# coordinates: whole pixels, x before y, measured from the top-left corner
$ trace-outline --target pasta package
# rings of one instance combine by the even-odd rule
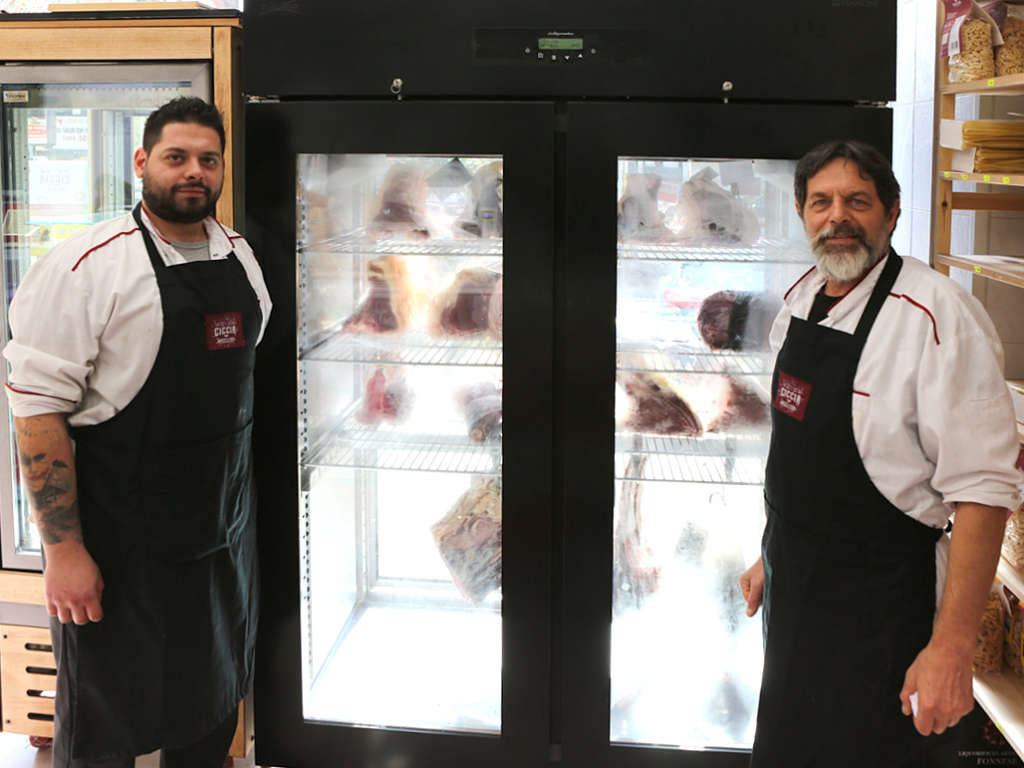
[[[1002,28],[1003,45],[995,50],[995,72],[996,76],[1012,75],[1024,72],[1024,8],[1017,6],[1012,6],[1007,9],[1007,16]]]
[[[1014,597],[1011,603],[1007,625],[1006,638],[1004,648],[1004,660],[1008,668],[1019,676],[1024,676],[1024,606]]]
[[[1024,568],[1024,502],[1011,514],[1007,523],[1002,546],[1002,556],[1016,568]]]
[[[973,0],[969,4],[963,0],[943,0],[947,12],[942,32],[942,57],[948,57],[949,82],[956,83],[987,79],[995,76],[995,57],[993,48],[1004,43],[998,27],[991,17]]]
[[[1024,120],[966,120],[961,123],[962,143],[966,146],[985,148],[1024,151]]]
[[[982,616],[973,659],[973,666],[976,671],[987,672],[1000,672],[1002,667],[1004,654],[1004,606],[999,592],[1001,588],[996,584],[990,593]]]

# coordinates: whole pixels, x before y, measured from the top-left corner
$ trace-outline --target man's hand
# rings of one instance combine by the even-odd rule
[[[755,615],[762,602],[763,590],[765,580],[762,560],[760,557],[751,567],[742,574],[739,581],[742,595],[747,604],[747,616],[751,617]]]
[[[44,574],[45,601],[49,615],[57,617],[62,624],[72,621],[79,626],[91,622],[99,622],[103,616],[101,601],[104,584],[100,571],[90,554],[80,542],[69,541],[58,545],[47,547],[47,556]]]
[[[903,715],[911,715],[910,694],[918,692],[917,709],[913,724],[921,735],[940,734],[954,725],[973,709],[972,667],[973,647],[966,644],[959,648],[938,644],[933,641],[922,650],[907,671],[900,697]]]

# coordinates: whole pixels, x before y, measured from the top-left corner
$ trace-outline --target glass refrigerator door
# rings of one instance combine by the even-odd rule
[[[298,160],[298,328],[300,500],[302,707],[305,720],[378,727],[500,734],[502,723],[502,156],[401,156],[358,154],[300,154]]]
[[[142,145],[143,127],[149,112],[178,95],[196,95],[209,99],[209,70],[206,64],[167,65],[30,67],[0,67],[2,110],[3,209],[2,213],[4,302],[3,339],[8,339],[7,308],[27,268],[59,242],[87,226],[130,210],[141,198],[141,180],[135,178],[132,165],[134,150]],[[10,479],[0,483],[2,562],[3,567],[41,569],[40,544],[20,481],[16,447],[10,423],[3,419],[3,443],[10,446]]]
[[[616,491],[613,543],[610,740],[614,743],[671,745],[691,749],[744,749],[752,745],[762,664],[761,621],[747,618],[738,586],[740,574],[758,558],[763,519],[762,488],[770,429],[769,397],[772,361],[768,335],[786,290],[811,265],[791,193],[794,161],[750,159],[659,159],[623,157],[618,161],[617,340],[615,473]]]

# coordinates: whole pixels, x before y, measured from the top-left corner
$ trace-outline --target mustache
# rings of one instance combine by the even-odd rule
[[[171,190],[175,192],[183,190],[201,190],[209,194],[210,190],[208,186],[201,182],[192,183],[173,185]]]
[[[822,245],[828,238],[835,237],[853,237],[863,244],[867,246],[867,232],[862,228],[854,225],[844,224],[840,224],[821,230],[814,238],[813,245]]]

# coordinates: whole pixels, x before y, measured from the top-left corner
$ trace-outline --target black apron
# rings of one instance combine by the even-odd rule
[[[254,292],[234,252],[225,259],[165,266],[136,208],[133,213],[158,282],[164,326],[156,360],[143,388],[123,410],[104,423],[73,429],[83,540],[105,579],[102,621],[82,626],[56,624],[59,668],[57,713],[74,758],[137,754],[194,743],[222,723],[249,690],[252,678],[258,597],[251,441],[255,347],[262,315]]]
[[[891,252],[853,335],[793,317],[773,375],[773,428],[765,482],[767,521],[763,539],[765,658],[757,726],[751,765],[757,768],[818,766],[832,768],[896,767],[912,764],[922,742],[909,717],[902,714],[898,696],[908,667],[930,639],[935,607],[935,545],[941,532],[911,519],[887,500],[868,476],[856,446],[851,417],[855,373],[865,342],[901,268],[903,259]]]

